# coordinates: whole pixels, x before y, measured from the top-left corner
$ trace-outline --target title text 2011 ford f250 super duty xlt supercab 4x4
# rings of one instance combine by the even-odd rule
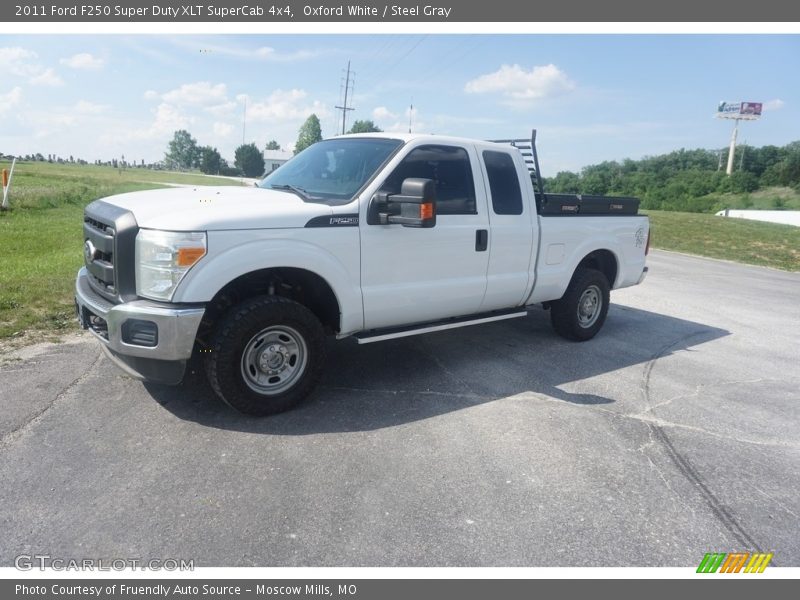
[[[353,336],[363,343],[522,316],[534,305],[549,307],[554,328],[560,335],[576,341],[592,339],[604,323],[609,305],[609,290],[638,284],[645,277],[649,230],[648,217],[638,215],[638,199],[543,194],[534,144],[497,143],[428,135],[365,134],[338,137],[314,144],[253,187],[198,187],[134,192],[98,200],[86,206],[84,222],[84,266],[76,279],[76,303],[80,322],[100,339],[108,355],[129,374],[164,383],[180,383],[190,357],[203,357],[209,383],[218,396],[240,412],[259,416],[292,408],[314,388],[323,367],[326,335]]]

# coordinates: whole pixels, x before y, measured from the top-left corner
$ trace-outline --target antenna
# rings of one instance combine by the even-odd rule
[[[408,133],[411,134],[412,132],[412,128],[413,106],[413,97],[412,97],[409,110],[409,126]]]
[[[344,100],[342,106],[335,106],[336,109],[340,109],[342,112],[342,134],[344,135],[346,131],[346,119],[348,111],[353,111],[354,107],[348,107],[348,91],[352,92],[354,85],[354,79],[352,87],[350,83],[351,79],[351,62],[348,60],[344,90]],[[355,75],[354,71],[352,75]]]

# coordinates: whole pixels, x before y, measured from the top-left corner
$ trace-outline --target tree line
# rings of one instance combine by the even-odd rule
[[[181,170],[197,169],[206,174],[257,177],[264,175],[265,163],[263,153],[254,142],[243,144],[235,149],[233,166],[229,164],[221,155],[217,148],[212,146],[200,146],[187,130],[177,130],[168,145],[164,160],[166,168]],[[294,148],[294,155],[313,144],[323,139],[320,121],[316,114],[311,114],[299,129],[297,141]],[[348,133],[360,133],[372,131],[382,131],[370,120],[361,120],[355,122]],[[265,150],[282,150],[281,146],[274,139],[265,145]]]
[[[648,209],[694,212],[715,212],[724,208],[730,194],[747,194],[765,188],[776,186],[790,187],[800,193],[800,140],[780,147],[771,145],[760,147],[738,146],[734,160],[735,170],[730,177],[723,171],[727,157],[727,150],[718,151],[701,149],[691,150],[682,149],[666,154],[648,157],[639,160],[607,161],[583,168],[580,172],[562,171],[554,177],[545,179],[545,190],[552,193],[568,193],[635,196],[642,200],[642,207]],[[776,208],[780,208],[781,198],[775,198]]]

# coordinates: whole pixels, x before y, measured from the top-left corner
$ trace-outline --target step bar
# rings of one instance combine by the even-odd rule
[[[365,344],[387,340],[400,338],[457,328],[527,316],[528,310],[524,308],[518,308],[510,311],[486,313],[415,325],[404,327],[397,327],[371,330],[357,334],[353,336],[359,344]]]

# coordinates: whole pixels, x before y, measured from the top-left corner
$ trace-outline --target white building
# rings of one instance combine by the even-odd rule
[[[284,150],[264,150],[263,155],[265,163],[265,171],[264,176],[268,175],[285,163],[293,156],[292,152]]]

